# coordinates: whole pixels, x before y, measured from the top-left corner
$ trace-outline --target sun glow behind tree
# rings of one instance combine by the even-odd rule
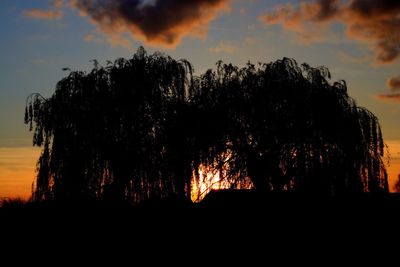
[[[255,187],[249,177],[245,177],[242,179],[239,178],[240,175],[236,174],[233,178],[231,172],[231,167],[229,164],[232,159],[232,153],[223,153],[221,156],[224,160],[220,162],[214,160],[213,164],[209,165],[199,164],[197,171],[193,170],[192,176],[191,191],[191,200],[194,202],[200,202],[207,194],[213,190],[234,189],[251,189]]]

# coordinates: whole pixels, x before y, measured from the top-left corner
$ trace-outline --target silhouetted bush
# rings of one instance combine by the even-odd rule
[[[26,206],[29,202],[26,201],[20,198],[3,198],[5,199],[0,199],[0,207],[6,209],[20,209]]]

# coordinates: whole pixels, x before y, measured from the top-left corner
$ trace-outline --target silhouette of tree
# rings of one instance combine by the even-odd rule
[[[231,156],[230,160],[235,179],[249,177],[257,190],[264,191],[293,191],[338,194],[348,192],[388,192],[387,176],[383,160],[385,148],[378,120],[371,112],[364,108],[358,107],[353,99],[348,96],[346,83],[342,81],[329,84],[330,75],[329,70],[323,67],[313,68],[306,64],[300,66],[292,59],[285,58],[275,62],[257,67],[249,63],[243,69],[218,62],[216,71],[209,71],[200,78],[199,97],[200,106],[205,105],[208,113],[213,115],[217,122],[210,126],[214,140],[214,150],[207,154],[210,160],[228,149]]]
[[[136,203],[144,200],[172,196],[190,198],[192,178],[199,179],[199,166],[206,165],[220,170],[234,189],[249,181],[259,191],[293,191],[335,194],[350,192],[388,192],[386,171],[383,163],[384,145],[378,119],[366,109],[359,107],[348,95],[345,81],[329,84],[330,74],[326,68],[313,68],[305,64],[299,66],[294,60],[285,58],[272,63],[256,66],[249,63],[243,68],[218,62],[216,71],[209,70],[199,77],[193,77],[191,64],[184,60],[177,61],[160,53],[149,55],[141,47],[131,60],[119,59],[103,68],[97,62],[90,73],[74,71],[57,84],[54,95],[47,99],[35,93],[27,99],[25,122],[33,133],[33,144],[43,148],[37,167],[38,171],[34,196],[36,200],[60,199],[105,198],[115,200],[127,200]]]
[[[186,164],[184,136],[181,114],[190,93],[191,67],[187,61],[177,61],[158,53],[148,56],[142,47],[130,60],[118,59],[104,68],[96,64],[93,70],[87,74],[83,72],[72,72],[58,83],[54,95],[48,99],[44,99],[37,95],[33,95],[28,99],[25,120],[34,131],[33,144],[44,147],[38,163],[38,172],[35,195],[35,199],[79,199],[87,196],[126,199],[137,201],[153,197],[162,197],[172,192],[185,196],[189,190],[185,180],[190,166],[181,166]]]

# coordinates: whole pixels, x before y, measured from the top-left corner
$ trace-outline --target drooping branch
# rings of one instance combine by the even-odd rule
[[[335,194],[354,192],[388,192],[387,177],[384,162],[384,143],[378,119],[365,108],[358,107],[353,99],[348,96],[346,83],[342,81],[331,83],[329,70],[323,67],[315,68],[305,64],[299,66],[295,60],[286,58],[267,64],[254,65],[250,63],[242,68],[219,61],[215,71],[209,70],[199,77],[194,77],[192,65],[186,60],[177,61],[160,53],[150,55],[142,48],[130,59],[119,59],[103,68],[96,62],[92,72],[72,72],[58,83],[54,95],[47,99],[39,94],[32,94],[27,100],[25,121],[33,132],[33,144],[44,148],[39,159],[35,195],[35,199],[70,199],[88,197],[139,202],[147,199],[172,196],[190,197],[192,180],[199,177],[199,167],[204,166],[215,170],[234,186],[249,184],[262,191],[293,191]]]

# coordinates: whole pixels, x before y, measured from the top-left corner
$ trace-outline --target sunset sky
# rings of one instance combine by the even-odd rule
[[[40,150],[32,147],[31,134],[23,123],[23,116],[26,98],[30,93],[37,92],[46,97],[51,96],[58,81],[68,74],[63,68],[75,70],[90,70],[93,65],[91,59],[96,59],[102,64],[120,57],[130,58],[139,46],[143,45],[149,52],[162,51],[178,59],[183,57],[193,63],[197,75],[214,66],[219,59],[242,66],[249,60],[253,62],[268,62],[285,57],[292,57],[300,63],[306,62],[313,66],[326,66],[331,70],[332,80],[346,80],[350,94],[360,106],[366,107],[380,119],[384,138],[389,147],[391,160],[389,170],[391,185],[400,173],[400,56],[400,1],[396,0],[247,0],[59,0],[52,1],[44,0],[2,0],[0,11],[0,56],[1,60],[0,73],[0,197],[29,197],[36,163]]]

